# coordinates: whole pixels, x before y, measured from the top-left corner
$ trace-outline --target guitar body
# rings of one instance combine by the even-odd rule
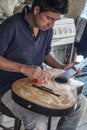
[[[46,72],[49,75],[50,79],[47,84],[39,83],[41,84],[37,83],[37,84],[32,81],[31,81],[27,78],[20,79],[14,82],[12,86],[12,98],[13,98],[15,102],[28,109],[34,112],[48,116],[61,116],[69,114],[73,112],[75,108],[75,105],[77,101],[77,94],[76,87],[82,86],[83,85],[81,81],[79,81],[72,79],[68,79],[70,80],[66,83],[59,83],[55,81],[55,77],[56,77],[65,71],[61,70],[62,69],[47,69]],[[46,89],[51,90],[52,90],[52,93],[48,91],[45,91],[42,89],[37,88],[39,87],[45,87]],[[37,86],[39,86],[38,87],[34,87]]]

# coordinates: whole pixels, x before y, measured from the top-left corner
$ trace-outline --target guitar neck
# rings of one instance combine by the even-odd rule
[[[86,57],[83,61],[76,65],[74,67],[67,70],[63,73],[62,73],[60,77],[67,80],[76,74],[76,72],[80,69],[84,68],[87,64],[87,59]]]

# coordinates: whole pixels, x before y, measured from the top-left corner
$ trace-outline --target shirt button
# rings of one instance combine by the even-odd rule
[[[34,37],[34,34],[31,35]]]
[[[31,28],[31,25],[29,25],[29,28]]]

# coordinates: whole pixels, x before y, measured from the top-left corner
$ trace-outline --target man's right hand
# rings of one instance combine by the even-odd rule
[[[21,74],[22,72],[25,76],[29,77],[29,79],[37,83],[44,83],[48,82],[48,78],[49,79],[46,73],[38,66],[23,66],[21,70]]]

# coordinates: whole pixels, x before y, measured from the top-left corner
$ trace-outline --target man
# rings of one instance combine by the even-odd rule
[[[87,41],[87,20],[85,18],[79,17],[76,21],[76,31],[77,29],[76,34],[74,46],[74,52],[75,50],[74,56],[74,60],[78,59],[78,56],[82,56],[83,58],[83,59],[87,57],[87,43],[86,45]],[[82,70],[80,74],[81,75],[79,75],[75,78],[81,81],[84,82],[84,86],[82,92],[86,97],[87,95],[87,66],[85,66]]]
[[[68,0],[34,0],[31,10],[27,7],[24,8],[22,13],[19,13],[11,17],[10,17],[0,25],[0,93],[2,96],[1,100],[4,105],[17,117],[21,120],[23,120],[25,130],[47,130],[47,117],[38,114],[27,110],[14,102],[11,96],[11,86],[13,82],[19,79],[24,77],[28,77],[31,80],[37,79],[41,81],[42,82],[48,82],[48,78],[44,71],[43,72],[43,68],[42,64],[43,62],[50,66],[55,68],[66,69],[74,65],[74,63],[72,63],[66,66],[59,62],[54,59],[50,54],[51,47],[51,43],[53,32],[52,28],[53,28],[55,21],[59,19],[61,14],[63,14],[67,12],[68,4]],[[58,125],[57,130],[75,130],[81,115],[82,111],[81,107],[79,111],[79,109],[74,113],[71,115],[61,118]]]

